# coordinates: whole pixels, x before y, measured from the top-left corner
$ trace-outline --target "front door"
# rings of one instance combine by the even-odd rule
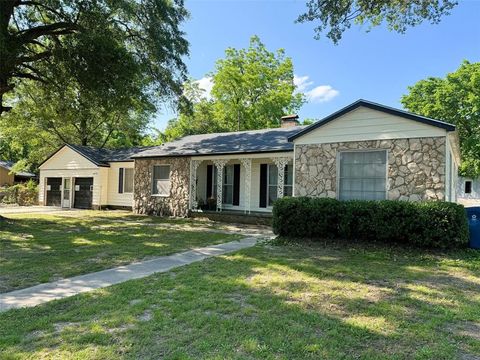
[[[47,178],[46,181],[46,205],[49,206],[60,206],[61,204],[61,194],[62,178]]]
[[[71,178],[64,178],[63,181],[63,192],[62,203],[62,207],[66,208],[70,208],[70,204],[71,186]]]
[[[75,178],[74,208],[82,209],[92,209],[93,187],[93,177],[87,178]]]

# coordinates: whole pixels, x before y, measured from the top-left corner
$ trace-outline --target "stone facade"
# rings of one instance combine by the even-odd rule
[[[149,214],[163,216],[167,216],[184,217],[188,216],[189,204],[189,189],[190,157],[167,157],[169,158],[146,159],[135,159],[134,192],[134,204],[133,209],[135,213],[142,214]],[[170,165],[170,179],[171,183],[169,196],[152,196],[152,176],[153,166],[165,164]]]
[[[387,187],[388,199],[417,201],[422,200],[445,200],[445,167],[446,137],[429,137],[423,138],[380,140],[300,145],[295,145],[295,196],[328,197],[335,198],[337,194],[337,153],[343,150],[386,149],[388,156],[388,178]]]

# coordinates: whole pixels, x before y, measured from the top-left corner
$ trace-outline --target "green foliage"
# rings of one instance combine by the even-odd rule
[[[324,199],[300,197],[292,198],[286,197],[276,201],[273,210],[273,228],[275,233],[286,237],[315,239],[328,238],[339,238],[372,242],[395,243],[425,247],[444,248],[464,246],[468,243],[468,232],[467,219],[462,205],[446,202],[425,202],[381,201],[340,201],[333,199]]]
[[[409,93],[402,97],[401,102],[408,110],[426,116],[455,124],[459,135],[462,159],[460,173],[466,176],[476,177],[480,175],[480,62],[474,63],[464,61],[459,69],[443,78],[437,78],[431,77],[420,81],[409,88]]]
[[[7,16],[0,21],[0,45],[2,56],[0,71],[0,95],[7,94],[13,109],[0,117],[0,149],[9,151],[9,159],[16,160],[26,158],[32,169],[62,144],[70,143],[103,147],[127,147],[141,144],[145,131],[158,102],[170,101],[174,104],[181,95],[186,69],[182,57],[188,53],[188,44],[180,27],[188,14],[181,0],[126,0],[112,1],[104,0],[87,2],[82,0],[48,0],[39,2],[4,1],[0,6],[12,10],[4,12]],[[7,46],[14,38],[16,46]]]
[[[408,27],[412,27],[420,24],[426,20],[433,24],[439,23],[442,17],[449,14],[451,9],[457,5],[457,1],[452,0],[339,0],[307,0],[307,11],[298,17],[297,22],[315,22],[319,25],[315,28],[316,39],[320,39],[322,32],[327,32],[326,36],[336,44],[340,41],[344,32],[354,24],[359,25],[368,25],[368,30],[385,22],[390,30],[400,33],[405,33]]]
[[[179,28],[188,15],[182,0],[99,0],[95,1],[73,0],[55,0],[29,1],[3,0],[0,5],[0,52],[2,56],[2,63],[0,67],[0,97],[13,91],[18,84],[30,80],[55,88],[56,72],[45,72],[45,68],[66,66],[76,80],[95,94],[100,101],[115,97],[117,91],[130,93],[132,83],[138,85],[137,80],[142,84],[142,94],[153,96],[159,99],[172,99],[181,95],[181,85],[185,79],[186,68],[181,57],[188,55],[188,43],[185,39],[185,35]],[[17,105],[17,96],[12,98],[10,105]],[[135,79],[130,78],[133,72],[137,75]],[[62,82],[65,87],[69,82]],[[2,102],[2,110],[6,110]]]
[[[245,49],[228,48],[225,52],[225,58],[218,60],[213,73],[209,74],[209,78],[212,82],[211,98],[206,97],[195,81],[191,80],[184,84],[184,94],[191,102],[193,106],[183,108],[178,118],[170,121],[165,132],[165,139],[169,140],[186,135],[226,131],[246,130],[279,127],[281,116],[290,113],[294,113],[300,109],[305,100],[303,94],[295,93],[293,66],[291,58],[285,56],[284,50],[280,49],[275,52],[270,52],[256,35],[250,39],[250,46]]]
[[[30,180],[26,183],[22,183],[10,186],[2,190],[1,191],[2,198],[1,201],[7,204],[17,204],[21,206],[36,205],[38,201],[38,185],[32,180]]]

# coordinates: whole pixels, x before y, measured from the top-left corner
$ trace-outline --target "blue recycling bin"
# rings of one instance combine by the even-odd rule
[[[470,241],[469,243],[470,247],[476,249],[480,249],[480,207],[468,207],[466,209],[468,220],[470,237]]]

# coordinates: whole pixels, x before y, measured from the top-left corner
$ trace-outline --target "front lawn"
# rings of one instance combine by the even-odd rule
[[[59,215],[26,214],[6,215],[9,221],[0,223],[0,293],[22,288],[42,283],[122,265],[146,258],[167,255],[195,247],[221,243],[241,238],[239,236],[197,231],[185,231],[196,224],[189,220],[167,220],[153,217],[137,216],[127,212],[85,211],[87,212],[66,212]],[[174,226],[179,225],[178,229],[164,229],[163,224]]]
[[[171,271],[28,309],[12,310],[0,315],[0,358],[80,359],[254,359],[480,359],[480,252],[459,250],[441,254],[381,246],[316,244],[309,246],[281,246],[261,245],[232,254],[210,259]]]

